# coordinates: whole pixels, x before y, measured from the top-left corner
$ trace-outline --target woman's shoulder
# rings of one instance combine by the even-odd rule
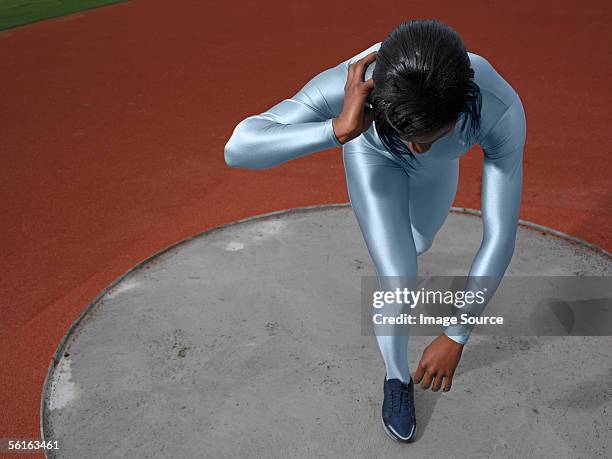
[[[489,97],[493,97],[497,99],[503,104],[510,105],[515,102],[518,95],[516,91],[492,64],[490,60],[479,54],[468,52],[470,62],[475,74],[474,79],[481,89],[485,91]]]
[[[516,104],[522,105],[517,92],[492,64],[490,60],[479,54],[468,52],[472,68],[474,71],[474,81],[480,89],[481,97],[482,101],[480,121],[480,140],[482,140],[489,131],[499,120],[505,112]]]

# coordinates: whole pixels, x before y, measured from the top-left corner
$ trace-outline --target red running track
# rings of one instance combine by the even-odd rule
[[[479,1],[464,7],[453,1],[310,2],[252,1],[233,2],[185,0],[178,4],[161,0],[136,0],[0,33],[0,134],[2,219],[1,258],[0,387],[0,437],[39,437],[39,399],[50,358],[71,323],[102,289],[133,266],[171,244],[214,226],[255,214],[293,207],[347,201],[340,149],[330,150],[265,171],[231,170],[224,165],[222,149],[236,123],[248,115],[258,113],[298,90],[311,76],[383,39],[402,19],[439,18],[459,30],[469,50],[485,56],[519,93],[525,107],[528,125],[522,218],[575,235],[608,250],[612,249],[610,155],[612,151],[609,79],[612,3],[603,1]],[[461,161],[461,182],[455,206],[479,208],[481,150],[477,146]]]

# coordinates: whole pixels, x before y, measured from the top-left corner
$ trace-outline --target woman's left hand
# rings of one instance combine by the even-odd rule
[[[444,387],[443,391],[448,392],[452,385],[453,376],[460,359],[464,345],[456,342],[445,335],[441,335],[435,339],[425,348],[414,377],[415,385],[422,382],[421,387],[428,390],[431,384],[432,391],[437,392],[441,387],[444,379]]]

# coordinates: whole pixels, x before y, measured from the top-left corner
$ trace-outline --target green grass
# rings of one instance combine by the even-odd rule
[[[0,0],[0,30],[3,30],[38,21],[55,17],[63,16],[69,14],[80,11],[114,3],[118,3],[127,0]]]

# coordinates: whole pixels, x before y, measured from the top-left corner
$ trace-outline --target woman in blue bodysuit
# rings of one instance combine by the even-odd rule
[[[314,77],[294,95],[260,114],[247,117],[236,126],[223,152],[228,166],[256,169],[267,168],[316,152],[341,146],[350,201],[381,284],[397,276],[417,278],[417,256],[428,250],[449,212],[457,190],[459,158],[477,143],[483,148],[482,201],[483,239],[469,270],[469,279],[502,277],[512,257],[517,229],[522,183],[522,162],[526,133],[525,113],[518,95],[484,57],[467,51],[459,35],[447,25],[437,20],[415,20],[401,23],[387,38]],[[384,429],[395,440],[411,442],[416,434],[412,380],[408,366],[408,336],[376,334],[386,368],[382,417]],[[413,380],[425,389],[449,391],[468,333],[449,327],[425,349]]]

